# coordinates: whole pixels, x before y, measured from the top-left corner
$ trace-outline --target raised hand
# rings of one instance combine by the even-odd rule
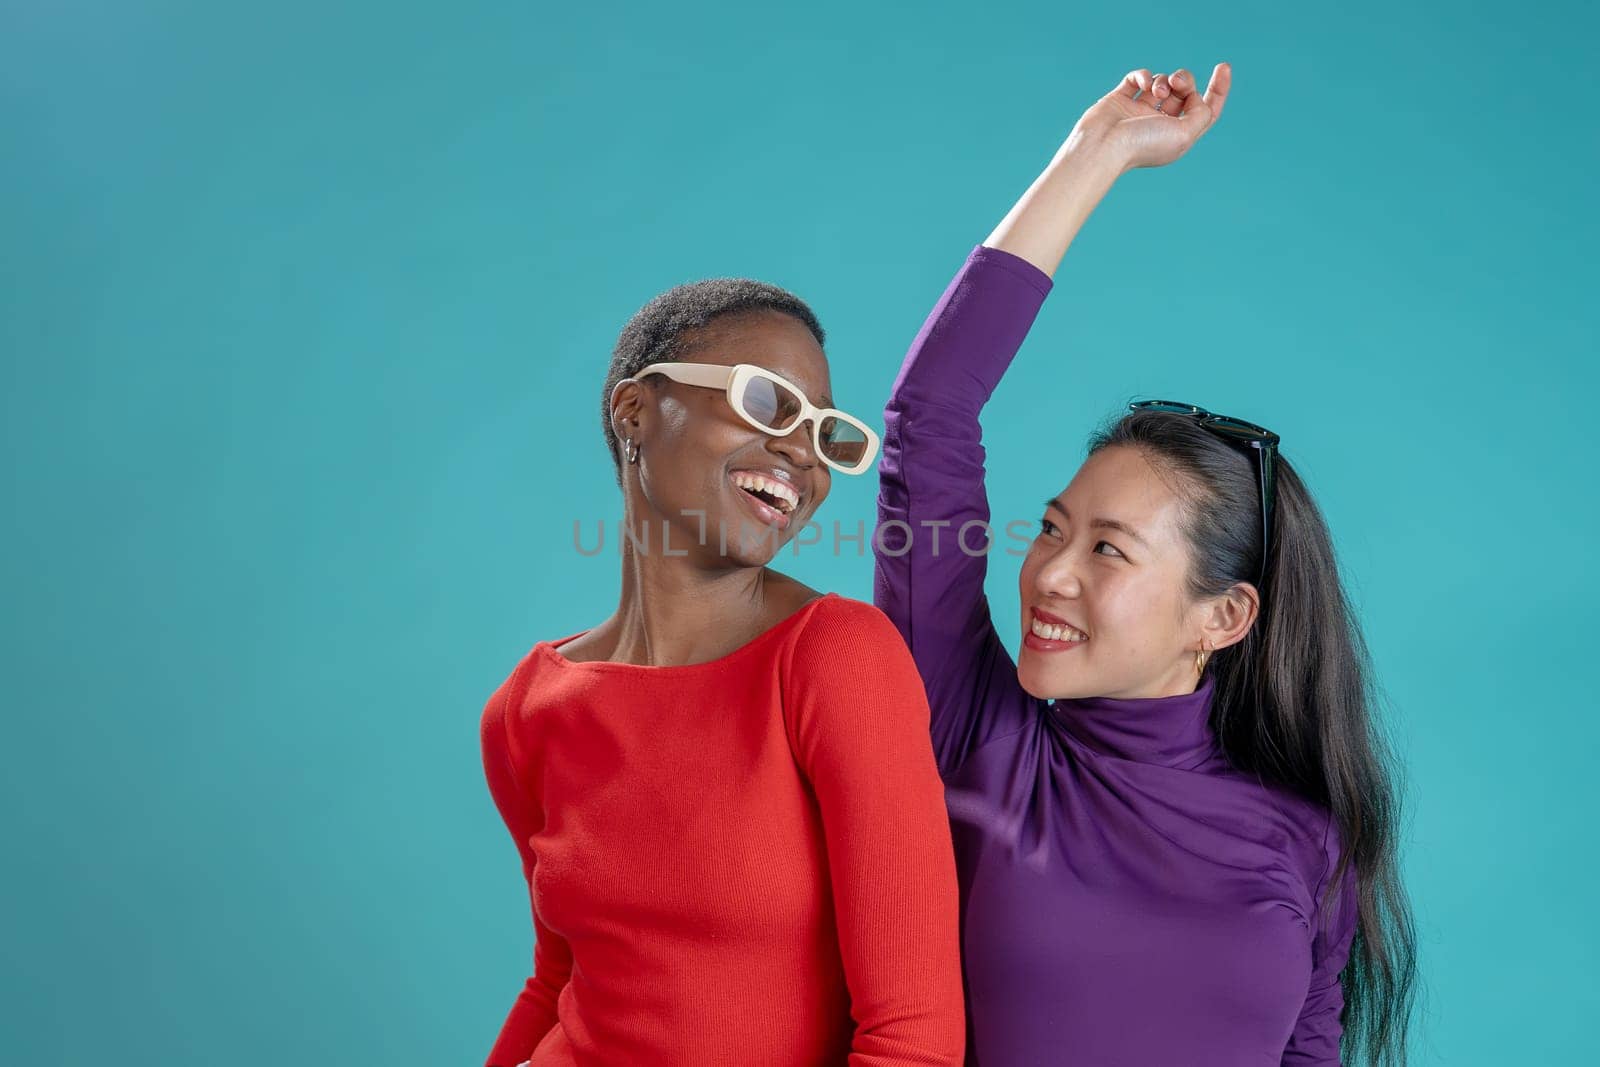
[[[1231,66],[1224,62],[1216,65],[1203,96],[1192,73],[1182,67],[1171,74],[1154,74],[1143,68],[1128,72],[1122,83],[1086,110],[1074,128],[1074,134],[1093,135],[1119,159],[1124,168],[1161,166],[1176,160],[1198,141],[1222,113],[1231,84]]]
[[[1190,72],[1181,68],[1169,76],[1139,69],[1130,72],[1121,84],[1086,110],[1047,166],[990,234],[983,244],[1015,254],[1052,276],[1085,220],[1121,174],[1132,168],[1166,165],[1181,156],[1206,132],[1221,114],[1232,80],[1228,63],[1219,63],[1203,96]]]

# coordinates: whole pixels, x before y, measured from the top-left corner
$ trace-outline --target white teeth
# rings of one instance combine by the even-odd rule
[[[768,493],[778,499],[778,510],[786,514],[792,512],[798,503],[798,495],[792,487],[781,481],[749,472],[740,471],[733,474],[733,480],[740,488],[758,490]]]
[[[1047,640],[1058,641],[1087,641],[1087,635],[1069,626],[1047,624],[1034,617],[1031,623],[1031,630],[1035,635]]]

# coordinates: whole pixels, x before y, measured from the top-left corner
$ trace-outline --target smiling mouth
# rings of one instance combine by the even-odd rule
[[[791,511],[794,505],[783,496],[782,492],[751,485],[749,479],[741,478],[742,485],[736,483],[735,488],[745,498],[750,509],[761,522],[776,531],[785,531],[791,522]]]
[[[1087,635],[1068,624],[1050,624],[1036,617],[1031,620],[1029,631],[1032,635],[1044,641],[1080,643],[1088,640]]]
[[[781,514],[788,515],[790,511],[790,506],[786,500],[773,494],[761,490],[739,487],[740,491],[752,497]]]
[[[1023,647],[1041,653],[1056,653],[1083,647],[1089,640],[1088,635],[1059,617],[1035,607],[1028,612],[1023,631]]]
[[[797,509],[800,495],[791,487],[764,476],[746,472],[735,472],[732,478],[736,488],[783,516],[789,516]]]

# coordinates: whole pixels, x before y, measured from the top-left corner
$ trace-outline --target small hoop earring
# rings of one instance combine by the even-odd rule
[[[631,438],[625,440],[625,455],[628,463],[633,464],[637,462],[639,451],[638,446],[635,445]]]
[[[1209,652],[1202,647],[1202,650],[1197,650],[1196,654],[1195,665],[1197,677],[1203,677],[1204,669],[1209,657]]]

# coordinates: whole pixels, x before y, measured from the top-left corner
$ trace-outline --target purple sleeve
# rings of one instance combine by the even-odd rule
[[[1343,1030],[1341,1018],[1344,1006],[1341,974],[1347,962],[1358,920],[1358,884],[1355,869],[1351,864],[1343,873],[1339,889],[1328,902],[1326,911],[1318,915],[1312,946],[1312,974],[1306,998],[1281,1061],[1285,1067],[1338,1067]],[[1331,823],[1325,850],[1329,874],[1338,867],[1338,835]],[[1318,902],[1325,886],[1318,886]]]
[[[1017,682],[1014,663],[999,640],[984,593],[987,554],[1019,543],[1002,528],[990,532],[979,415],[1020,346],[1052,286],[1050,278],[1022,258],[981,245],[974,250],[933,309],[910,348],[886,405],[875,552],[875,604],[892,619],[909,647],[928,693],[934,751],[946,778],[985,740],[1019,727],[1031,700]]]

